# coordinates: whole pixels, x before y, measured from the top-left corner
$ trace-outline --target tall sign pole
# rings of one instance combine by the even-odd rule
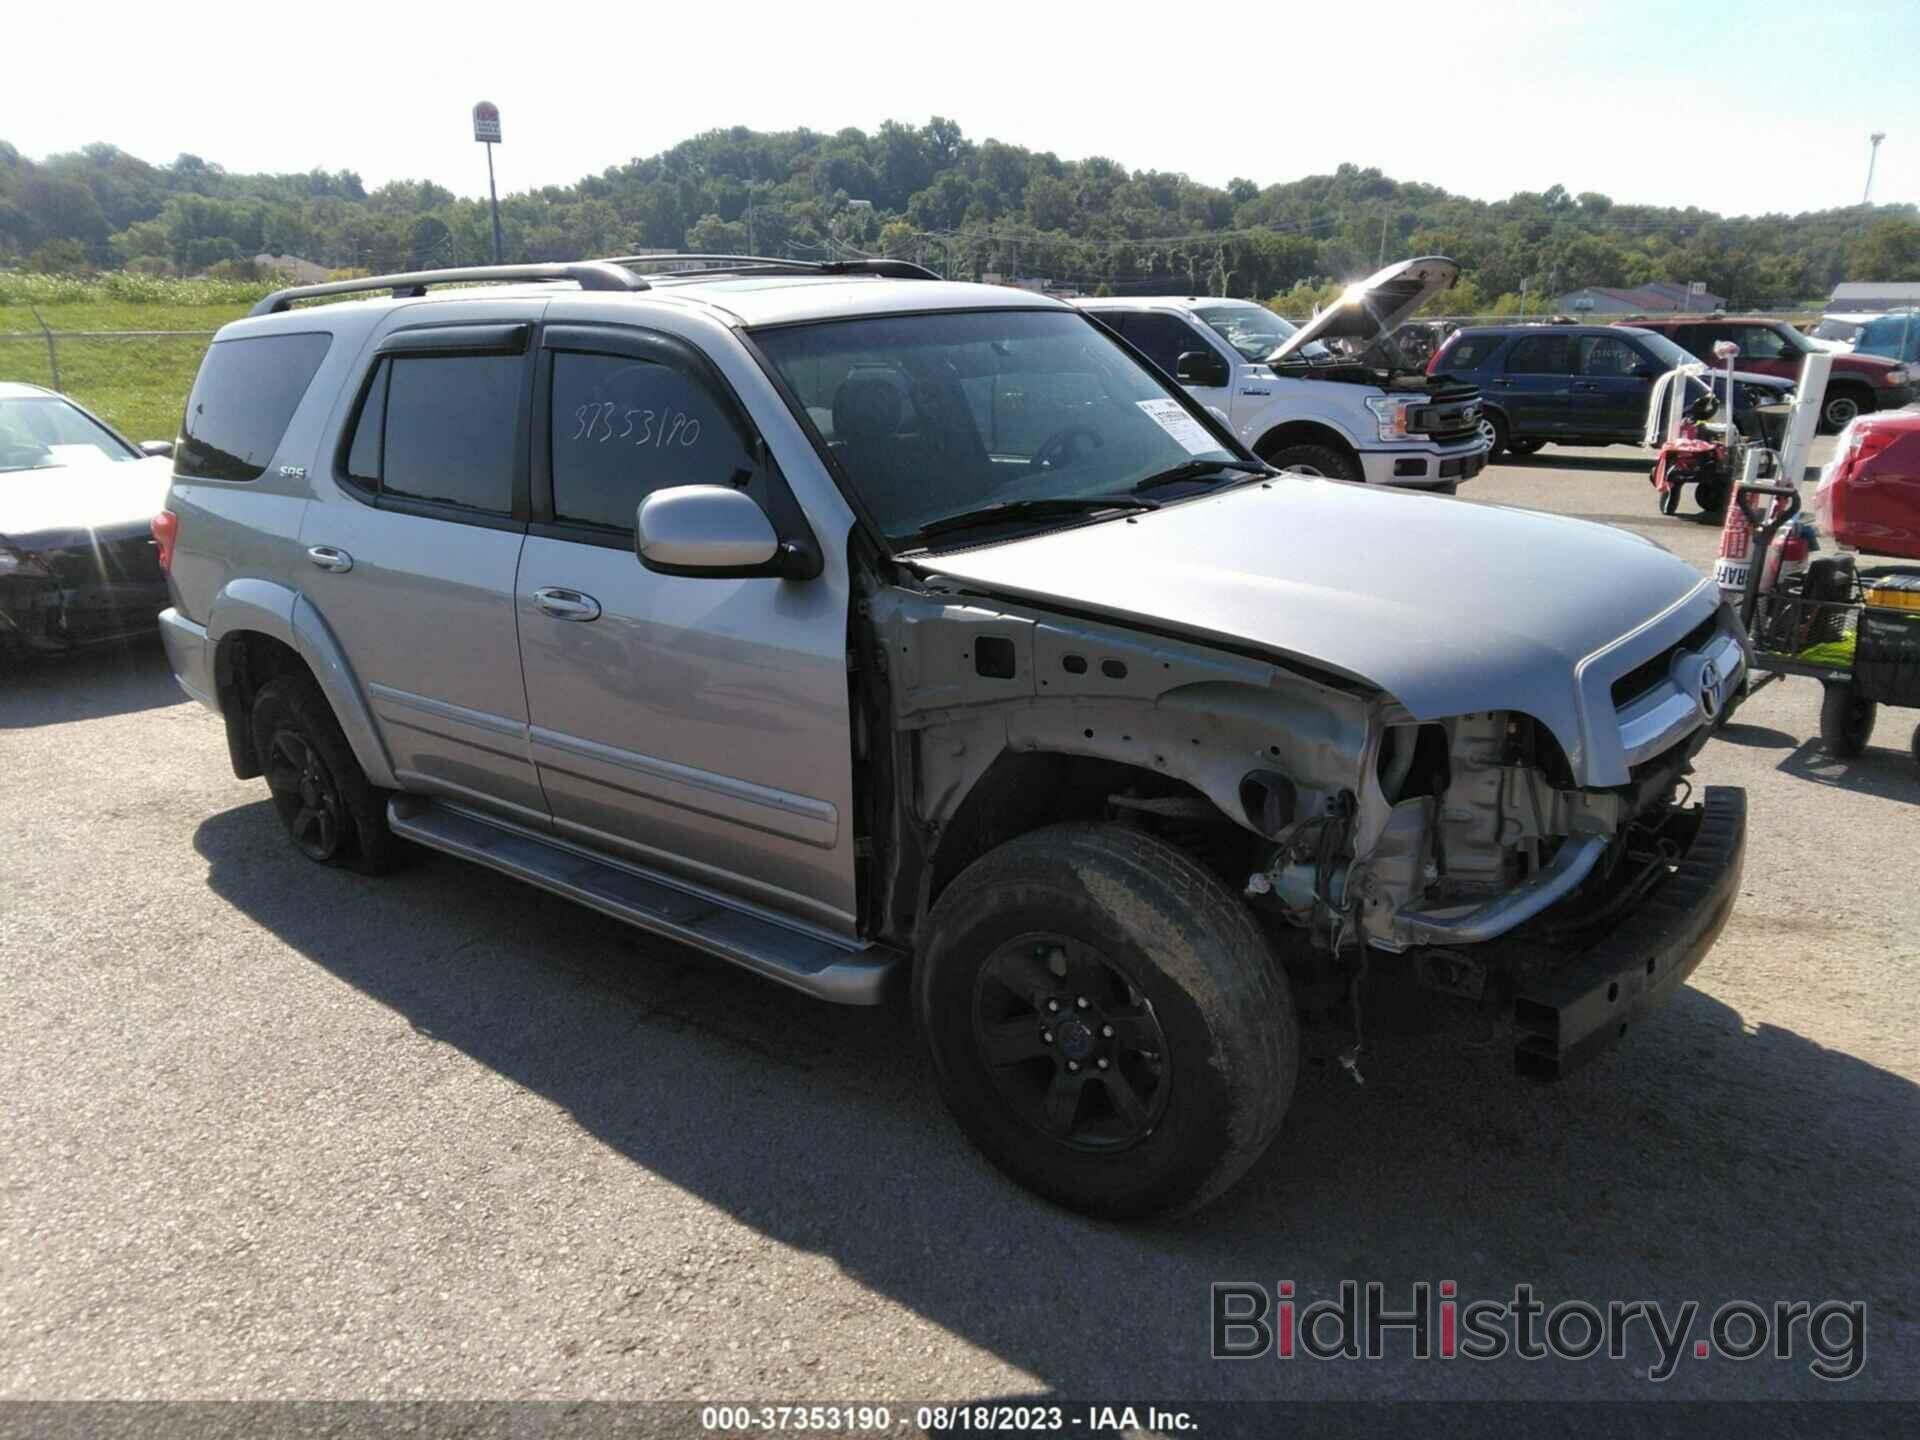
[[[491,211],[494,263],[503,263],[503,237],[500,219],[492,155],[493,146],[502,140],[499,108],[491,102],[481,101],[473,106],[472,115],[475,142],[486,143]]]

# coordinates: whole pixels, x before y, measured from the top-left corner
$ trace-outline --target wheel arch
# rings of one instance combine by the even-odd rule
[[[1252,449],[1264,459],[1286,446],[1301,444],[1327,445],[1348,458],[1358,470],[1362,468],[1358,448],[1353,438],[1334,426],[1323,421],[1296,419],[1273,426],[1261,435]]]
[[[213,648],[215,692],[226,728],[230,760],[236,777],[252,778],[262,773],[248,720],[252,697],[267,680],[290,670],[305,670],[319,685],[370,783],[386,788],[397,788],[391,765],[369,709],[342,648],[317,610],[300,593],[269,581],[242,578],[228,583],[216,596],[209,615],[208,642]]]

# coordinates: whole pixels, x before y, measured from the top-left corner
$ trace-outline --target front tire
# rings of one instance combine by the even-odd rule
[[[1820,719],[1820,736],[1828,753],[1839,758],[1853,758],[1863,753],[1870,739],[1877,716],[1877,703],[1857,696],[1851,686],[1834,684],[1825,686]]]
[[[1183,851],[1143,832],[1113,824],[1053,826],[1007,842],[975,862],[948,887],[932,910],[913,977],[914,1010],[943,1098],[961,1128],[990,1161],[1016,1181],[1067,1208],[1110,1217],[1134,1218],[1195,1209],[1234,1182],[1268,1147],[1287,1109],[1299,1062],[1299,1037],[1288,980],[1243,901]]]
[[[368,781],[315,679],[304,673],[287,673],[267,682],[255,696],[251,713],[252,738],[275,806],[297,849],[317,863],[379,874],[392,867],[399,845],[386,824],[386,794]]]
[[[1359,468],[1352,458],[1325,444],[1299,443],[1277,447],[1263,457],[1270,464],[1279,469],[1305,475],[1358,483],[1363,478]]]
[[[1516,456],[1530,456],[1535,454],[1543,448],[1546,442],[1539,439],[1516,440],[1509,437],[1505,443],[1506,449]]]

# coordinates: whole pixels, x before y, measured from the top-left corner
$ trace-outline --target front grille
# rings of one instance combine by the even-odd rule
[[[1611,687],[1612,702],[1616,710],[1623,708],[1667,679],[1672,662],[1676,654],[1683,651],[1697,651],[1706,645],[1717,630],[1717,612],[1711,614],[1673,646],[1668,647],[1616,680]]]

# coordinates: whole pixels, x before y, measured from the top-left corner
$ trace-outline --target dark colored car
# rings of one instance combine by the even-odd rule
[[[1679,315],[1656,317],[1635,317],[1622,323],[1637,330],[1657,332],[1697,358],[1714,365],[1713,347],[1719,341],[1730,341],[1740,348],[1736,363],[1741,371],[1774,376],[1797,383],[1806,356],[1821,349],[1783,319],[1716,315]],[[1896,361],[1874,355],[1834,354],[1822,406],[1822,428],[1836,432],[1859,415],[1905,406],[1916,392],[1908,368]]]
[[[65,397],[31,384],[0,383],[0,656],[50,652],[157,631],[157,613],[167,605],[167,591],[149,526],[164,504],[171,471],[171,442],[135,444]]]
[[[1479,387],[1482,399],[1482,427],[1495,457],[1505,450],[1526,456],[1548,443],[1588,446],[1641,442],[1653,383],[1660,375],[1694,359],[1665,337],[1648,330],[1596,325],[1518,324],[1512,326],[1467,328],[1453,334],[1428,364],[1428,374],[1453,378]],[[1753,407],[1780,399],[1792,389],[1790,382],[1736,371],[1733,417],[1741,431],[1753,431]],[[1712,378],[1716,391],[1725,381],[1718,373]]]

